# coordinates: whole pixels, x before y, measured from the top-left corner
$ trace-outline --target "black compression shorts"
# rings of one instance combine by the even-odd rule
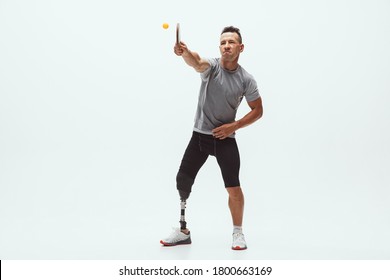
[[[178,171],[186,174],[194,179],[200,169],[206,161],[209,155],[215,156],[219,165],[225,185],[225,187],[231,187],[240,186],[239,175],[240,163],[240,159],[238,147],[235,138],[226,138],[222,140],[216,138],[212,135],[208,135],[200,133],[194,131],[190,141],[186,149]]]

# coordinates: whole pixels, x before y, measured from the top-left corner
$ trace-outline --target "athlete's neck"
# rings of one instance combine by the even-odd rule
[[[238,63],[238,59],[237,59],[233,61],[226,61],[221,58],[220,63],[221,66],[225,69],[230,71],[234,71],[238,68],[239,64]]]

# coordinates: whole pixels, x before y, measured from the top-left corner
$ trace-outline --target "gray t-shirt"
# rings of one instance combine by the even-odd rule
[[[212,134],[213,129],[227,123],[231,123],[235,121],[237,110],[244,96],[247,102],[254,101],[260,97],[256,82],[253,77],[240,66],[235,71],[230,71],[221,67],[219,58],[208,59],[210,66],[205,72],[201,73],[201,84],[197,109],[195,119],[194,131],[206,134]]]

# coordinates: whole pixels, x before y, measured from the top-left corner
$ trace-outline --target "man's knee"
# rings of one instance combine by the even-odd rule
[[[239,200],[243,199],[243,194],[242,190],[240,186],[235,186],[233,187],[226,187],[226,189],[228,193],[230,198],[237,200]]]
[[[188,199],[192,189],[192,185],[194,184],[194,178],[184,173],[179,171],[176,177],[177,186],[177,190],[179,191],[180,198],[184,200]]]

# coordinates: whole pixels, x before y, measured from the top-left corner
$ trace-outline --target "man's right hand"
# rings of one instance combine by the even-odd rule
[[[185,43],[181,42],[179,44],[175,44],[174,49],[174,53],[178,56],[182,56],[185,51],[188,51],[188,49]]]

